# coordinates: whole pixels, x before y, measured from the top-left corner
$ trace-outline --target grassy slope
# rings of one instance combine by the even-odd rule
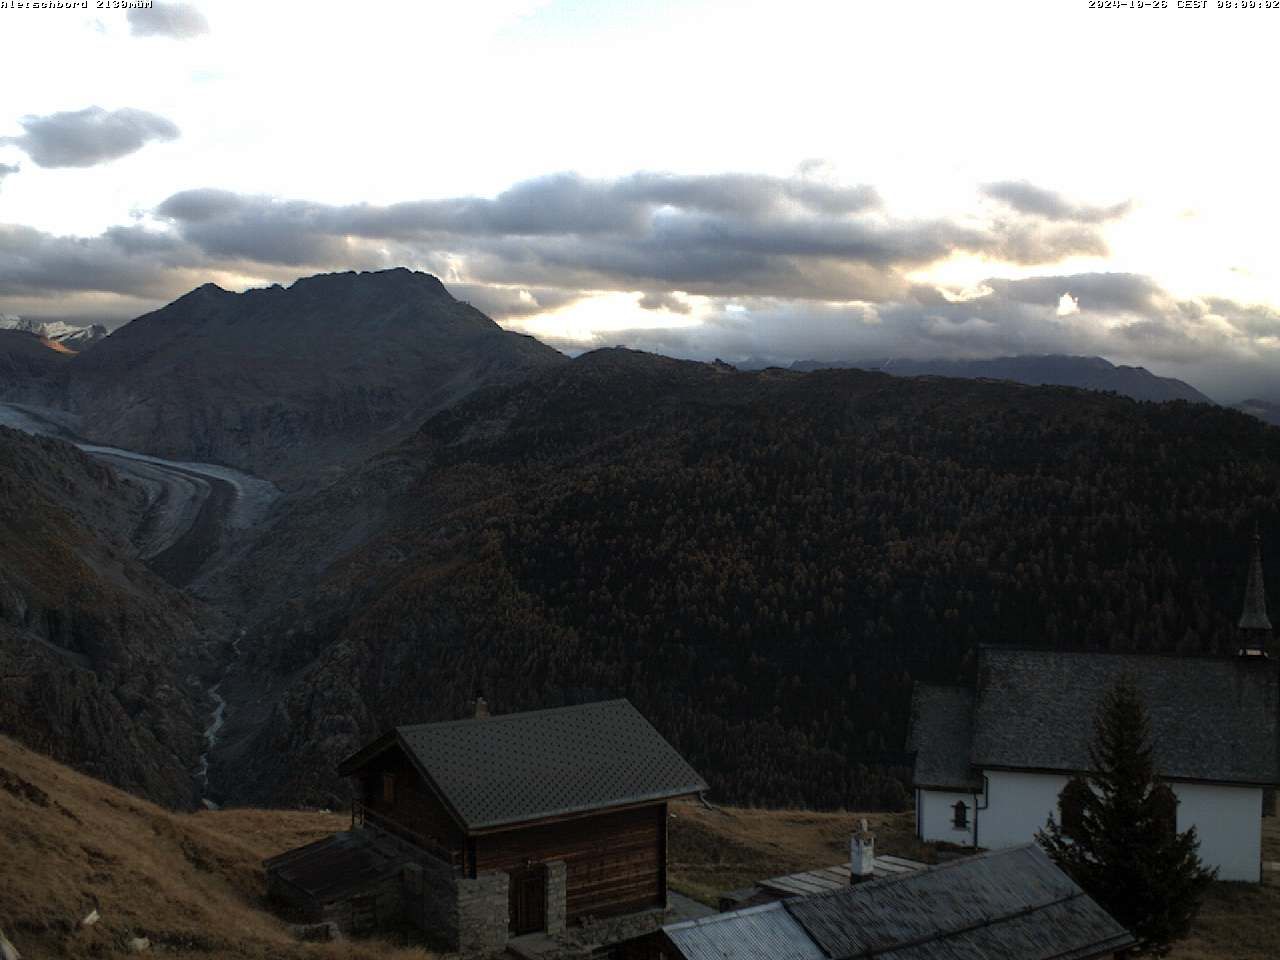
[[[347,819],[337,814],[245,810],[176,814],[73,771],[0,736],[0,927],[26,958],[125,956],[128,939],[141,935],[150,938],[157,950],[174,957],[349,958],[356,960],[425,958],[427,953],[378,942],[315,945],[296,942],[284,923],[265,911],[261,859],[342,828]],[[78,922],[96,907],[102,920],[84,929]]]
[[[261,859],[343,828],[347,818],[334,813],[246,810],[175,814],[74,771],[0,736],[0,927],[27,958],[124,956],[129,938],[146,935],[165,956],[393,960],[428,957],[425,952],[378,941],[322,945],[297,943],[284,923],[265,910]],[[847,841],[859,814],[734,808],[707,809],[696,803],[674,804],[670,828],[671,883],[674,889],[713,903],[717,893],[746,886],[759,879],[847,860]],[[1178,960],[1274,957],[1280,921],[1280,877],[1270,873],[1262,887],[1220,884],[1207,901],[1195,937],[1173,955]],[[930,860],[932,852],[914,839],[911,814],[869,814],[880,852]],[[1280,860],[1280,823],[1270,818],[1264,826],[1265,859]],[[78,921],[96,907],[103,919],[85,930]]]
[[[755,880],[848,861],[847,841],[859,818],[858,814],[725,808],[711,812],[696,804],[677,804],[669,833],[671,887],[714,906],[716,893],[750,885]],[[1266,872],[1261,886],[1221,883],[1213,888],[1202,909],[1194,935],[1171,954],[1172,960],[1264,960],[1280,955],[1280,873]],[[866,814],[877,835],[877,852],[926,860],[933,859],[929,848],[915,840],[912,814]],[[1264,861],[1280,861],[1280,818],[1267,818],[1263,827]]]

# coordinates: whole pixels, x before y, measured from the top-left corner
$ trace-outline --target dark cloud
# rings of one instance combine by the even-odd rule
[[[337,206],[203,189],[175,193],[156,209],[184,238],[216,258],[241,258],[274,265],[353,266],[352,258],[370,245],[395,251],[412,263],[446,250],[465,260],[467,279],[506,285],[521,283],[557,288],[680,290],[704,294],[771,294],[816,299],[883,299],[906,289],[903,273],[964,252],[1028,263],[1048,262],[1072,255],[1106,252],[1099,235],[1080,225],[995,224],[983,230],[942,220],[896,221],[883,215],[874,189],[837,187],[810,179],[742,175],[688,176],[642,173],[613,180],[590,180],[570,173],[523,181],[492,199],[463,198],[376,205]]]
[[[36,295],[53,296],[68,292],[94,291],[135,296],[162,297],[182,292],[204,259],[198,251],[176,238],[154,235],[144,242],[140,230],[120,227],[98,237],[88,238],[56,236],[26,226],[0,224],[0,296]]]
[[[169,3],[157,0],[150,8],[129,9],[127,16],[131,33],[136,36],[145,37],[157,36],[183,40],[192,38],[209,32],[209,25],[203,14],[193,5],[185,3]]]
[[[1094,206],[1071,203],[1060,194],[1024,181],[1001,181],[984,184],[981,188],[982,193],[1009,206],[1020,213],[1053,221],[1074,221],[1080,223],[1099,224],[1125,215],[1131,208],[1129,201],[1110,206]]]
[[[108,111],[96,105],[79,111],[60,112],[44,116],[26,116],[19,121],[25,131],[22,135],[0,138],[0,143],[16,144],[40,167],[86,167],[116,159],[136,151],[151,141],[169,141],[179,137],[179,130],[171,121],[152,113],[130,108]]]
[[[1064,293],[1071,295],[1082,310],[1145,313],[1157,310],[1169,299],[1149,277],[1127,273],[1090,273],[1083,274],[1030,278],[1021,280],[989,279],[985,284],[1002,296],[1014,302],[1056,307]]]
[[[663,310],[674,313],[687,314],[691,312],[691,307],[688,302],[679,298],[672,293],[664,292],[654,292],[650,291],[643,294],[638,303],[641,308],[648,310]]]

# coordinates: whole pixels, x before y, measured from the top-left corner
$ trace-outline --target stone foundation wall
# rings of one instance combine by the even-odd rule
[[[403,897],[404,918],[445,949],[468,956],[485,956],[500,953],[506,948],[508,937],[508,876],[504,873],[485,873],[474,879],[459,878],[448,864],[426,861],[405,866],[400,881]]]
[[[485,956],[500,953],[506,949],[509,933],[509,876],[504,872],[488,872],[471,879],[457,879],[458,949],[461,954],[472,956]]]
[[[545,888],[546,892],[545,912],[546,934],[553,936],[563,932],[566,925],[567,903],[567,869],[565,861],[550,861],[545,864],[546,874]]]
[[[600,919],[592,918],[584,921],[581,925],[571,928],[569,934],[574,940],[599,946],[603,946],[629,940],[652,933],[659,929],[666,923],[667,911],[659,906],[651,910]]]

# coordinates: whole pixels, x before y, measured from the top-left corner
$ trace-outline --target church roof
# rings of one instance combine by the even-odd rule
[[[981,789],[981,784],[969,762],[974,694],[972,687],[916,684],[913,693],[907,749],[916,753],[915,786],[948,789],[965,792]]]
[[[1280,784],[1280,760],[1277,756],[1277,723],[1280,716],[1280,681],[1275,660],[1245,657],[1217,658],[1051,651],[989,647],[981,649],[968,753],[972,767],[1076,772],[1088,770],[1094,719],[1105,695],[1122,673],[1130,674],[1142,696],[1150,721],[1156,773],[1167,779],[1249,784]]]
[[[438,723],[400,726],[339,765],[342,775],[352,775],[382,751],[397,743],[434,788],[462,826],[469,831],[692,794],[708,789],[706,782],[625,698],[568,707]]]

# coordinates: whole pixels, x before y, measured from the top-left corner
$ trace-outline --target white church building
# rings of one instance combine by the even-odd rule
[[[1156,772],[1177,797],[1177,830],[1197,827],[1202,862],[1218,868],[1221,880],[1261,881],[1261,824],[1264,789],[1280,784],[1277,725],[1280,709],[1280,661],[1266,656],[1265,639],[1271,632],[1264,605],[1260,559],[1256,544],[1241,628],[1243,640],[1239,655],[1230,657],[1118,654],[984,647],[979,652],[976,684],[969,686],[916,685],[909,747],[915,752],[914,780],[918,837],[926,841],[996,849],[1030,842],[1051,815],[1063,822],[1059,796],[1071,778],[1088,771],[1094,718],[1105,695],[1123,673],[1134,678],[1149,715]]]

